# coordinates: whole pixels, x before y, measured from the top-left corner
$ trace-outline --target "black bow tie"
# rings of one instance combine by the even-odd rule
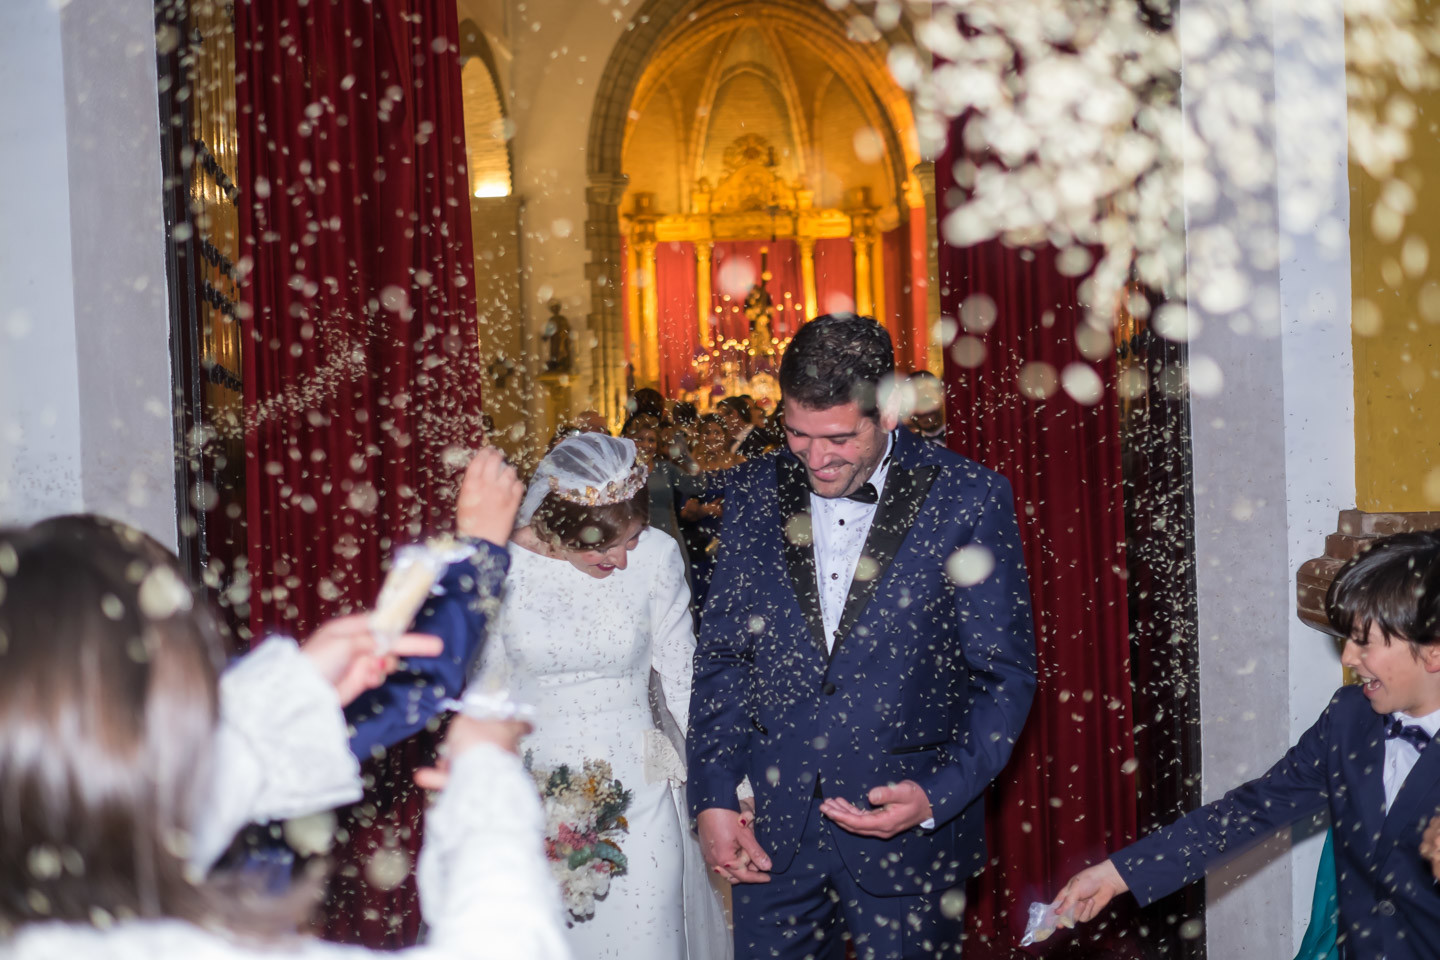
[[[878,492],[873,483],[867,481],[863,485],[853,492],[843,498],[853,501],[865,504],[873,505],[878,503]]]
[[[1399,718],[1394,718],[1387,724],[1385,732],[1386,739],[1400,739],[1410,743],[1419,751],[1423,751],[1433,739],[1422,726],[1411,724],[1404,724]]]

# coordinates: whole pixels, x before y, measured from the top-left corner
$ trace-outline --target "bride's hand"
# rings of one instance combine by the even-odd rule
[[[498,448],[486,447],[476,454],[466,469],[457,499],[456,514],[457,532],[462,536],[478,538],[502,546],[508,541],[525,489],[514,467],[508,463]]]
[[[490,743],[512,753],[518,753],[518,742],[534,728],[529,722],[514,720],[480,720],[460,714],[454,717],[439,751],[436,766],[418,769],[414,776],[415,783],[424,789],[441,790],[447,785],[451,761],[480,743]]]

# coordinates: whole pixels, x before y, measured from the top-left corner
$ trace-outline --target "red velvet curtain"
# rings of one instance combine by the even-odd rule
[[[656,245],[657,324],[659,341],[660,391],[667,397],[677,397],[681,389],[692,390],[696,388],[693,360],[700,342],[698,331],[695,248],[692,242],[663,242]]]
[[[854,254],[851,240],[846,238],[816,240],[814,251],[818,315],[853,312],[855,308],[854,289]]]
[[[775,307],[772,335],[777,340],[789,340],[804,322],[804,292],[798,247],[793,238],[771,241],[723,241],[714,243],[712,259],[712,310],[719,308],[715,315],[719,337],[723,340],[740,340],[749,335],[748,323],[743,310],[744,297],[760,278],[762,248],[768,248],[767,267],[773,278],[766,285]]]
[[[481,440],[478,344],[455,6],[426,0],[356,3],[343,0],[250,0],[236,4],[237,101],[241,119],[241,235],[249,265],[246,368],[249,544],[252,626],[258,635],[277,630],[303,636],[324,618],[372,604],[385,558],[395,546],[452,525],[456,468]],[[411,878],[379,876],[370,868],[377,847],[394,848],[402,865],[418,847],[423,798],[408,779],[425,746],[413,741],[368,768],[377,785],[350,822],[328,908],[327,935],[377,946],[413,942],[420,922]]]
[[[1039,658],[1039,685],[1032,713],[1010,764],[990,791],[987,825],[991,865],[973,887],[967,910],[968,960],[1030,956],[1139,957],[1138,947],[1114,917],[1025,953],[1015,949],[1031,901],[1052,899],[1069,875],[1135,838],[1137,825],[1130,685],[1122,478],[1113,355],[1092,363],[1078,352],[1074,333],[1082,317],[1076,281],[1057,272],[1052,250],[1022,251],[992,242],[965,249],[939,248],[944,315],[968,317],[969,326],[951,348],[946,363],[948,445],[1005,475],[1012,482],[1031,583]],[[1105,386],[1091,402],[1077,402],[1058,382],[1072,364],[1093,372]],[[950,193],[953,156],[936,162],[939,196]]]

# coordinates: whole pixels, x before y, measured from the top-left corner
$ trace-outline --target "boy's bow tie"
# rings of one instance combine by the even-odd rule
[[[1399,718],[1392,718],[1386,726],[1385,735],[1387,740],[1399,738],[1410,743],[1419,751],[1423,751],[1429,744],[1433,738],[1423,727],[1413,724],[1404,724]]]

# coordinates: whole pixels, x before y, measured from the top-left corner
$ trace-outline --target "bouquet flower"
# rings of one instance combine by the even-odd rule
[[[633,797],[613,775],[609,763],[601,760],[585,760],[578,776],[567,764],[551,770],[533,766],[531,754],[526,755],[526,764],[539,790],[547,820],[545,848],[552,870],[561,889],[565,907],[574,919],[582,920],[594,915],[596,899],[608,894],[611,877],[625,873],[627,862],[616,839],[629,828],[624,815]]]

